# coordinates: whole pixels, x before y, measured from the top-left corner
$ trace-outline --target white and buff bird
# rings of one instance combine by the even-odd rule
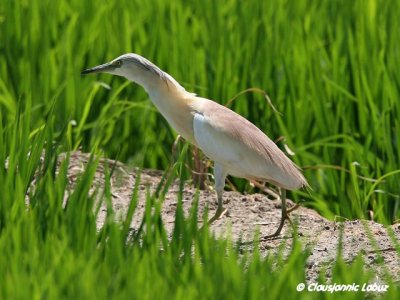
[[[154,104],[170,124],[179,134],[204,152],[214,163],[215,186],[218,202],[217,213],[209,220],[210,224],[223,214],[223,192],[227,175],[254,180],[267,181],[281,188],[282,216],[280,224],[273,236],[278,236],[282,230],[287,214],[285,189],[292,190],[308,186],[307,182],[299,169],[259,128],[237,113],[211,100],[199,97],[192,93],[186,91],[174,78],[140,55],[131,53],[122,55],[110,62],[83,71],[82,74],[99,73],[106,73],[121,76],[142,86],[146,91]]]

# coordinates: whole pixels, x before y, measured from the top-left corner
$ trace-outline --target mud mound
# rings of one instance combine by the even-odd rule
[[[297,225],[299,238],[304,246],[310,248],[312,252],[306,267],[307,281],[314,281],[321,268],[326,269],[327,277],[330,277],[331,268],[334,264],[339,245],[342,245],[343,260],[350,261],[362,252],[366,268],[371,268],[376,271],[376,281],[380,283],[386,271],[390,273],[396,281],[400,280],[400,258],[395,249],[395,244],[400,242],[400,224],[393,225],[388,228],[372,221],[364,221],[360,220],[341,222],[332,222],[322,217],[314,211],[302,206],[290,215]],[[272,234],[278,226],[280,219],[280,201],[261,194],[244,195],[237,192],[224,192],[224,205],[228,210],[224,216],[212,224],[211,228],[217,236],[230,236],[235,240],[240,239],[251,242],[254,237],[254,233],[257,228],[262,236]],[[111,182],[113,205],[117,219],[123,217],[129,205],[137,174],[137,169],[130,170],[120,162],[106,159],[101,159],[93,185],[93,190],[104,182],[104,165],[114,169]],[[143,169],[141,173],[141,177],[139,189],[139,202],[131,226],[134,231],[139,227],[144,212],[146,195],[147,191],[154,192],[162,177],[161,171]],[[171,233],[173,229],[177,197],[179,190],[179,182],[174,182],[168,190],[162,209],[162,215],[167,231]],[[290,251],[293,229],[287,222],[281,235],[278,239],[264,241],[260,242],[260,249],[264,255],[278,249],[284,238],[286,242],[286,251]],[[89,158],[88,154],[77,151],[71,154],[68,176],[72,188],[79,174],[85,170],[85,166]],[[199,219],[202,219],[204,208],[208,206],[210,216],[214,214],[216,207],[216,194],[212,191],[199,191]],[[188,213],[197,190],[186,183],[183,192],[183,205],[185,213]],[[105,205],[100,212],[97,222],[99,229],[104,222],[106,214]],[[293,207],[293,203],[288,199],[288,205]],[[394,235],[389,235],[390,230]],[[383,264],[378,262],[384,260]]]

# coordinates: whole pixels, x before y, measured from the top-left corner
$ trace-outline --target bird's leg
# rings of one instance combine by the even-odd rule
[[[282,188],[281,190],[280,188],[280,197],[282,202],[281,209],[281,218],[280,223],[278,228],[275,232],[274,234],[264,237],[264,239],[274,238],[275,237],[279,236],[280,233],[284,225],[285,220],[288,219],[289,219],[287,210],[286,201],[286,190]]]
[[[225,179],[227,174],[224,168],[220,165],[216,163],[215,162],[214,166],[215,189],[216,189],[218,204],[217,210],[215,214],[207,223],[211,224],[216,220],[220,218],[220,217],[227,211],[223,209],[223,194],[225,183]]]

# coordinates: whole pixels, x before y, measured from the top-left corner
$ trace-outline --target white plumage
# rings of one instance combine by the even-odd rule
[[[222,165],[228,174],[237,177],[267,181],[271,182],[280,187],[291,190],[307,185],[307,183],[300,171],[290,159],[259,129],[253,124],[241,116],[227,108],[215,102],[202,98],[197,98],[195,106],[197,111],[194,116],[193,126],[194,130],[194,137],[199,147],[208,157]]]

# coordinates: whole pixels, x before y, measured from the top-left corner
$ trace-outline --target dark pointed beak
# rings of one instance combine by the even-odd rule
[[[83,75],[95,73],[103,73],[111,71],[115,69],[115,67],[110,63],[106,63],[89,69],[87,69],[81,72],[81,75]]]

